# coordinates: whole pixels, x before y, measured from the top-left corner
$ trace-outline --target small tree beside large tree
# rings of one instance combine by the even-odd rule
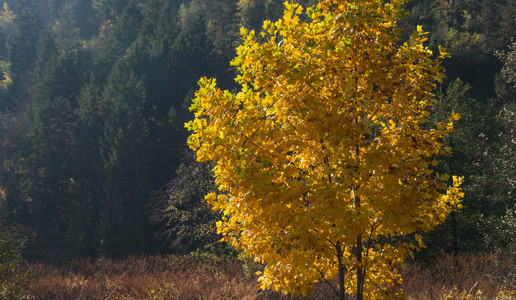
[[[422,245],[419,233],[428,231],[444,221],[448,214],[459,207],[461,179],[435,173],[436,157],[450,153],[451,149],[443,145],[443,138],[453,131],[452,123],[460,117],[453,112],[443,123],[431,124],[429,117],[435,97],[433,91],[443,75],[439,62],[446,54],[442,50],[437,60],[424,44],[427,35],[419,26],[407,43],[399,43],[400,30],[395,23],[405,14],[401,7],[405,0],[379,1],[322,0],[314,7],[304,9],[301,5],[286,3],[283,18],[276,22],[264,21],[261,43],[252,31],[242,30],[243,41],[232,63],[239,68],[236,80],[242,87],[237,93],[219,90],[214,79],[201,79],[191,108],[196,118],[185,125],[193,132],[187,143],[196,151],[198,160],[217,162],[214,172],[219,191],[205,197],[218,210],[222,210],[225,216],[217,228],[231,244],[266,265],[260,277],[262,288],[270,288],[287,293],[310,295],[314,282],[325,281],[331,285],[340,299],[354,294],[358,300],[397,297],[403,292],[395,288],[401,281],[399,271],[404,258]],[[338,286],[330,283],[337,276]]]

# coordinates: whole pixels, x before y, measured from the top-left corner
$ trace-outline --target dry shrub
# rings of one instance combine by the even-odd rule
[[[497,258],[495,254],[472,255],[466,254],[456,255],[441,253],[438,258],[426,264],[413,262],[409,263],[403,273],[404,280],[403,287],[408,299],[443,299],[444,296],[449,296],[455,299],[460,299],[466,295],[472,295],[484,299],[495,299],[500,291],[502,287],[497,285],[492,275],[497,263]]]
[[[38,299],[193,299],[243,299],[280,300],[293,299],[289,296],[270,291],[261,291],[254,275],[257,266],[249,263],[236,260],[228,261],[213,259],[199,259],[180,256],[130,257],[124,260],[79,260],[62,267],[40,264],[32,264],[32,270],[40,277],[33,285],[27,298]],[[405,291],[408,299],[454,299],[496,299],[516,299],[512,296],[503,298],[500,293],[505,286],[496,279],[503,276],[503,269],[498,268],[499,257],[495,254],[473,255],[452,255],[443,253],[434,260],[426,264],[413,262],[408,263],[403,273],[404,282],[402,287]],[[315,284],[314,295],[309,299],[335,299],[335,292],[325,283]],[[335,286],[337,281],[331,281]]]
[[[154,257],[145,256],[129,258],[124,260],[80,260],[63,267],[58,267],[40,264],[33,265],[32,269],[38,274],[40,279],[34,283],[30,295],[35,299],[200,299],[253,299],[259,291],[254,278],[245,275],[239,262],[234,261],[199,260],[191,258],[172,256],[163,257],[159,256]]]
[[[405,292],[407,299],[417,300],[458,299],[497,299],[516,300],[516,298],[507,297],[503,298],[500,293],[505,289],[503,284],[495,279],[502,276],[499,266],[500,257],[495,254],[471,255],[467,254],[455,255],[441,253],[438,257],[427,263],[408,262],[402,273],[403,283],[401,287]],[[326,283],[317,283],[313,295],[310,299],[324,300],[329,299],[337,299],[336,295]],[[291,299],[278,293],[264,292],[259,299]],[[337,282],[335,280],[331,282],[336,286]],[[508,291],[511,287],[505,287]]]

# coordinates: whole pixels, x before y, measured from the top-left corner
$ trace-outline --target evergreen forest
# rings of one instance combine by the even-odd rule
[[[236,89],[235,70],[230,63],[240,42],[240,26],[261,31],[263,20],[277,20],[283,13],[283,0],[4,0],[0,15],[0,223],[3,232],[26,238],[23,258],[58,264],[81,258],[122,258],[131,255],[164,253],[187,254],[194,252],[225,256],[237,255],[216,235],[215,222],[221,217],[202,200],[204,195],[215,188],[209,163],[198,163],[186,144],[188,133],[183,124],[194,117],[188,109],[201,77],[214,77],[223,89]],[[406,40],[419,24],[429,33],[428,45],[436,54],[441,44],[452,56],[443,61],[446,77],[436,92],[437,100],[432,118],[438,121],[455,111],[462,116],[445,143],[453,149],[453,155],[441,159],[439,172],[463,176],[464,208],[451,214],[443,225],[424,235],[426,249],[418,255],[422,258],[443,251],[450,253],[477,253],[516,246],[516,0],[412,0],[405,5],[407,17],[400,22]],[[293,0],[304,5],[315,4],[314,0]]]

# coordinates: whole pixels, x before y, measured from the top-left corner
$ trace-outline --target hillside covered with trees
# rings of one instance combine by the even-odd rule
[[[186,145],[187,131],[183,125],[194,117],[188,109],[201,77],[214,77],[223,89],[236,89],[235,70],[230,63],[240,42],[240,26],[261,31],[263,19],[277,20],[283,12],[283,1],[273,0],[6,0],[0,13],[0,197],[1,230],[28,239],[23,255],[26,260],[62,263],[79,258],[119,258],[134,254],[209,252],[218,255],[235,255],[216,235],[215,222],[221,217],[203,201],[203,196],[215,188],[209,163],[198,163]],[[445,223],[423,237],[428,247],[418,256],[423,259],[442,250],[451,253],[475,253],[499,249],[516,249],[516,33],[516,2],[511,0],[413,0],[404,6],[409,15],[399,23],[403,28],[402,39],[406,40],[419,24],[429,33],[427,44],[436,54],[440,44],[452,55],[443,61],[446,77],[436,91],[437,101],[431,119],[441,121],[453,111],[462,115],[455,125],[456,130],[443,142],[453,149],[453,154],[441,160],[437,171],[462,176],[464,196],[462,209],[449,215]],[[295,2],[310,5],[317,1],[300,0]]]

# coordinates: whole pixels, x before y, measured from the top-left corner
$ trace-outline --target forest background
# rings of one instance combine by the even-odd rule
[[[79,258],[119,258],[135,254],[176,253],[208,253],[218,256],[236,255],[220,242],[214,226],[219,217],[203,200],[203,195],[214,188],[210,164],[199,164],[186,149],[187,132],[183,124],[194,116],[187,110],[201,76],[214,77],[223,89],[234,89],[235,70],[228,62],[234,57],[241,25],[259,31],[263,20],[279,18],[284,8],[280,0],[6,0],[0,15],[0,208],[1,230],[10,236],[27,237],[23,255],[26,260],[60,264]],[[418,24],[430,33],[428,46],[437,53],[438,44],[446,47],[452,56],[444,61],[447,76],[439,89],[433,119],[440,120],[454,111],[462,116],[446,143],[453,148],[453,155],[441,160],[438,171],[464,176],[464,209],[451,214],[445,224],[424,236],[427,247],[418,257],[424,259],[441,251],[453,253],[476,253],[494,250],[516,252],[516,41],[516,0],[412,0],[406,6],[409,16],[401,22],[406,39]],[[305,6],[317,1],[297,0]]]

